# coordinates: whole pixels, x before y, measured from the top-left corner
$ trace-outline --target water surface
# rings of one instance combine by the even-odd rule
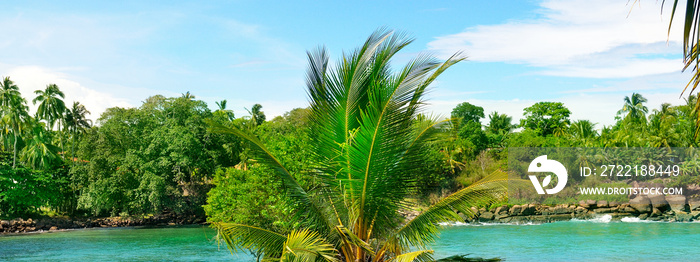
[[[473,225],[451,226],[443,228],[440,238],[433,246],[436,258],[467,253],[480,257],[499,257],[509,261],[697,261],[700,257],[700,223],[645,223],[632,220],[612,222],[607,218],[588,221],[573,221],[534,225]],[[19,261],[237,261],[254,261],[250,255],[242,252],[232,256],[225,246],[219,247],[214,239],[215,232],[208,227],[194,226],[192,227],[91,229],[0,237],[0,260]]]

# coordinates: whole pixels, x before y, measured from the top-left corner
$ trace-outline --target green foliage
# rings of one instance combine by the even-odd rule
[[[479,122],[484,116],[484,110],[482,107],[476,106],[468,102],[463,102],[454,108],[451,113],[451,117],[455,119],[457,118],[461,119],[463,123],[472,122]]]
[[[561,102],[539,102],[524,109],[524,114],[525,118],[521,119],[520,126],[526,129],[535,130],[538,135],[542,136],[557,135],[561,135],[567,127],[569,123],[569,117],[571,113]]]
[[[233,138],[208,132],[204,121],[213,116],[203,101],[193,100],[190,95],[177,98],[167,98],[160,96],[151,97],[139,108],[124,109],[120,108],[110,108],[98,119],[99,127],[91,129],[80,142],[78,157],[84,166],[75,168],[74,178],[80,191],[79,200],[80,206],[89,210],[94,214],[118,214],[123,212],[135,214],[170,211],[178,213],[200,213],[210,186],[207,182],[219,167],[236,165],[238,154],[230,151],[235,146],[223,147],[237,143]]]
[[[65,195],[69,183],[66,178],[66,169],[57,167],[50,171],[35,170],[23,167],[12,168],[9,154],[3,153],[0,156],[0,216],[9,217],[20,217],[28,215],[37,214],[40,207],[52,207],[57,208],[63,203]]]

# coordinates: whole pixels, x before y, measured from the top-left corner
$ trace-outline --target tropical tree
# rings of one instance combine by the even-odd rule
[[[10,106],[11,102],[21,97],[18,86],[8,77],[4,77],[0,83],[0,111],[3,112],[3,116],[7,111]],[[6,150],[10,147],[9,144],[11,142],[8,135],[10,130],[6,123],[3,122],[4,127],[2,132],[3,140],[3,145]]]
[[[588,120],[579,120],[571,123],[569,127],[569,134],[574,140],[574,141],[578,143],[577,146],[592,146],[592,141],[598,134],[595,128],[595,124]]]
[[[266,117],[263,111],[261,111],[262,107],[262,105],[258,104],[254,104],[250,111],[249,112],[251,115],[251,117],[256,126],[257,126],[263,123],[266,119]]]
[[[77,142],[77,137],[81,134],[92,125],[92,120],[86,118],[86,115],[90,113],[84,106],[78,102],[74,102],[71,108],[66,112],[65,117],[65,124],[68,131],[71,135],[71,158],[74,162],[75,152],[75,146]]]
[[[569,117],[571,113],[569,109],[564,106],[562,102],[539,102],[524,109],[524,114],[525,118],[520,120],[520,126],[535,131],[542,136],[555,135],[560,136],[563,132],[570,122]]]
[[[13,167],[17,167],[16,166],[17,155],[19,150],[19,142],[21,139],[21,135],[27,123],[31,117],[28,113],[28,108],[26,100],[20,96],[18,96],[10,99],[8,107],[4,108],[2,121],[7,126],[6,130],[12,132],[13,138]]]
[[[447,68],[464,59],[457,54],[442,63],[429,56],[422,55],[412,60],[398,72],[392,73],[390,69],[390,59],[412,41],[401,34],[377,30],[361,47],[345,57],[331,70],[328,65],[329,57],[324,47],[308,54],[307,88],[310,99],[310,129],[312,136],[310,147],[318,159],[306,174],[316,181],[314,188],[304,188],[280,161],[254,136],[240,129],[226,127],[211,121],[214,130],[236,135],[246,142],[261,164],[270,166],[283,185],[290,208],[294,210],[299,227],[289,232],[278,232],[268,229],[230,223],[215,223],[220,235],[231,249],[253,249],[262,251],[266,259],[285,261],[390,261],[429,261],[432,252],[425,247],[436,238],[439,222],[460,221],[459,212],[472,216],[471,206],[488,203],[503,197],[505,182],[502,172],[498,172],[437,202],[415,218],[406,221],[399,211],[412,206],[405,200],[417,192],[416,174],[422,164],[424,150],[441,130],[444,121],[417,121],[417,117],[424,104],[423,98],[428,85]]]
[[[232,110],[226,109],[227,105],[227,100],[221,100],[223,101],[219,101],[215,102],[218,107],[218,108],[214,113],[215,115],[220,117],[229,121],[233,121],[235,118],[234,112]]]
[[[50,139],[47,134],[48,131],[45,130],[41,123],[34,120],[31,126],[31,137],[26,141],[26,145],[22,150],[20,160],[29,166],[35,169],[48,169],[52,163],[59,159],[57,153],[60,149],[50,144]]]
[[[494,134],[504,134],[509,133],[517,126],[512,123],[512,117],[505,114],[500,114],[494,110],[489,116],[489,123],[486,130]]]
[[[616,113],[619,115],[624,115],[623,120],[635,124],[646,123],[646,115],[649,111],[647,107],[643,104],[648,100],[638,93],[633,93],[632,96],[625,96],[623,108]]]
[[[32,101],[33,104],[36,105],[38,101],[40,103],[37,109],[36,115],[38,119],[43,119],[47,121],[49,130],[52,130],[56,121],[61,120],[66,109],[65,102],[61,99],[66,98],[63,92],[59,88],[56,84],[50,84],[46,86],[45,90],[37,90],[34,92],[37,96]]]

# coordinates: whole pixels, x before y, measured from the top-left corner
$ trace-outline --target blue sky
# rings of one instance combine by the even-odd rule
[[[27,96],[51,83],[57,83],[66,93],[68,101],[77,100],[86,105],[96,119],[106,108],[114,106],[137,106],[150,95],[176,96],[189,91],[215,108],[214,101],[226,99],[238,117],[246,114],[243,108],[259,102],[268,116],[274,116],[307,104],[304,82],[305,52],[324,44],[334,59],[360,45],[371,32],[383,26],[409,34],[416,40],[395,59],[396,68],[420,52],[429,52],[443,59],[458,51],[464,52],[470,59],[453,67],[438,80],[431,92],[430,111],[446,116],[456,104],[467,101],[484,107],[486,112],[497,111],[521,118],[523,108],[539,101],[560,101],[572,110],[572,119],[589,119],[602,125],[611,125],[625,95],[638,91],[649,99],[649,108],[656,108],[663,102],[681,104],[680,92],[689,78],[689,73],[681,74],[680,28],[673,27],[669,38],[667,34],[670,7],[662,15],[660,2],[619,0],[551,1],[400,1],[362,2],[280,1],[261,3],[257,1],[223,1],[181,2],[169,1],[97,2],[9,1],[0,12],[0,76],[10,76]]]

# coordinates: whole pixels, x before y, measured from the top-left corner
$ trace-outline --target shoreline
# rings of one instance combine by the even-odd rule
[[[115,217],[93,218],[41,218],[35,220],[31,218],[24,219],[20,218],[9,220],[0,220],[0,236],[9,235],[16,235],[36,233],[57,232],[77,229],[98,228],[114,228],[151,226],[156,227],[167,226],[190,225],[201,225],[206,223],[206,219],[192,215],[178,216],[172,215],[156,215],[142,218],[136,217]]]
[[[589,200],[581,201],[577,204],[567,204],[553,205],[531,204],[509,206],[505,205],[488,209],[472,207],[473,218],[460,213],[465,223],[545,223],[578,219],[590,219],[604,215],[610,215],[613,220],[619,220],[627,217],[636,218],[642,221],[687,222],[700,221],[700,202],[693,201],[689,203],[684,197],[680,199],[676,196],[671,197],[657,196],[639,196],[625,203]]]

